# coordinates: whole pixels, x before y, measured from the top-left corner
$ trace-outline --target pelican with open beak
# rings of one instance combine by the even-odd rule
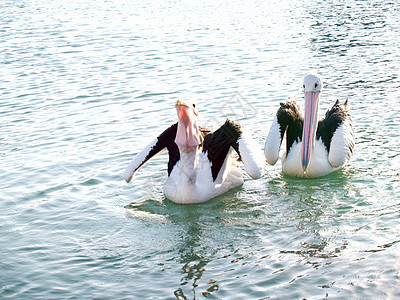
[[[126,168],[124,176],[128,183],[140,168],[153,157],[167,148],[169,154],[168,169],[168,178],[164,186],[164,195],[171,201],[182,204],[197,203],[205,202],[234,188],[239,186],[244,182],[242,170],[239,165],[237,160],[231,155],[233,151],[237,153],[247,173],[254,179],[261,177],[264,173],[265,159],[261,149],[254,140],[249,132],[236,122],[228,120],[218,129],[213,132],[198,125],[198,111],[194,103],[178,100],[175,105],[178,118],[178,122],[169,127],[142,150],[138,152]]]

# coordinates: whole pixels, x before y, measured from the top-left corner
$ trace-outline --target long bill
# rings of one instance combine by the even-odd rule
[[[178,100],[176,107],[178,118],[178,126],[175,141],[181,151],[186,152],[190,152],[196,149],[201,143],[200,135],[200,131],[197,122],[197,112],[193,108],[182,102]]]
[[[318,91],[310,91],[305,93],[305,111],[303,127],[302,142],[302,150],[301,157],[302,167],[305,174],[309,165],[312,152],[315,140],[317,121],[318,104],[320,92]]]

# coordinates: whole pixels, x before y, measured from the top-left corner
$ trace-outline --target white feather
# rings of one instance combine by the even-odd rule
[[[352,133],[352,126],[351,121],[348,117],[336,130],[333,134],[330,146],[330,150],[328,158],[329,162],[332,166],[332,167],[337,168],[343,166],[350,158],[352,153],[350,149],[354,147],[354,137]]]
[[[266,159],[268,164],[273,165],[276,163],[279,157],[279,153],[281,145],[281,137],[280,126],[277,119],[277,116],[275,116],[265,143],[264,152]]]
[[[243,131],[238,141],[239,146],[239,150],[243,164],[247,173],[254,179],[260,178],[264,173],[266,163],[265,162],[265,158],[259,146],[252,137],[247,131]]]
[[[213,181],[211,170],[211,163],[208,159],[207,154],[198,149],[198,150],[187,153],[180,151],[181,157],[173,169],[164,186],[164,193],[167,198],[172,201],[181,204],[200,203],[205,202],[234,188],[243,184],[242,170],[232,163],[232,158],[229,152],[226,158],[219,174],[215,181]]]
[[[282,166],[283,172],[287,174],[295,177],[306,178],[313,178],[323,176],[328,174],[336,169],[332,167],[328,161],[328,153],[324,144],[321,139],[315,140],[315,142],[309,164],[306,173],[304,173],[301,162],[301,142],[294,142],[288,154],[289,155],[285,154],[282,159]]]
[[[124,174],[124,178],[126,182],[130,182],[135,173],[140,170],[141,166],[140,168],[138,168],[144,161],[146,157],[154,146],[155,146],[158,140],[157,138],[150,143],[134,157],[126,168]]]

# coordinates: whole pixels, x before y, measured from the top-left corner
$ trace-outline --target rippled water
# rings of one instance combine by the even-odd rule
[[[400,297],[400,101],[399,94],[400,4],[396,1],[178,1],[82,1],[60,0],[15,1],[7,0],[0,3],[0,173],[0,298],[25,298],[236,299],[396,298]],[[242,186],[204,204],[181,206],[164,199],[161,188],[166,179],[166,154],[157,157],[144,167],[129,185],[123,181],[123,170],[132,157],[159,133],[176,120],[173,104],[178,97],[185,96],[197,101],[202,125],[214,128],[228,116],[249,127],[262,147],[280,101],[293,97],[301,100],[302,77],[313,68],[324,77],[325,87],[321,101],[321,116],[337,98],[350,100],[355,125],[356,151],[347,168],[319,179],[303,180],[282,175],[280,163],[268,167],[268,173],[258,181],[247,178]]]

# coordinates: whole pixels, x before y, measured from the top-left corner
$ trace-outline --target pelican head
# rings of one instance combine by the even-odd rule
[[[195,104],[189,101],[177,100],[175,107],[176,107],[178,119],[178,126],[175,141],[181,151],[186,152],[190,152],[196,149],[201,143],[200,130],[197,124],[198,114]]]
[[[310,161],[313,148],[315,142],[315,138],[317,126],[319,97],[322,90],[322,81],[318,76],[310,74],[304,77],[303,87],[304,89],[305,101],[304,118],[302,138],[302,167],[305,174]]]

